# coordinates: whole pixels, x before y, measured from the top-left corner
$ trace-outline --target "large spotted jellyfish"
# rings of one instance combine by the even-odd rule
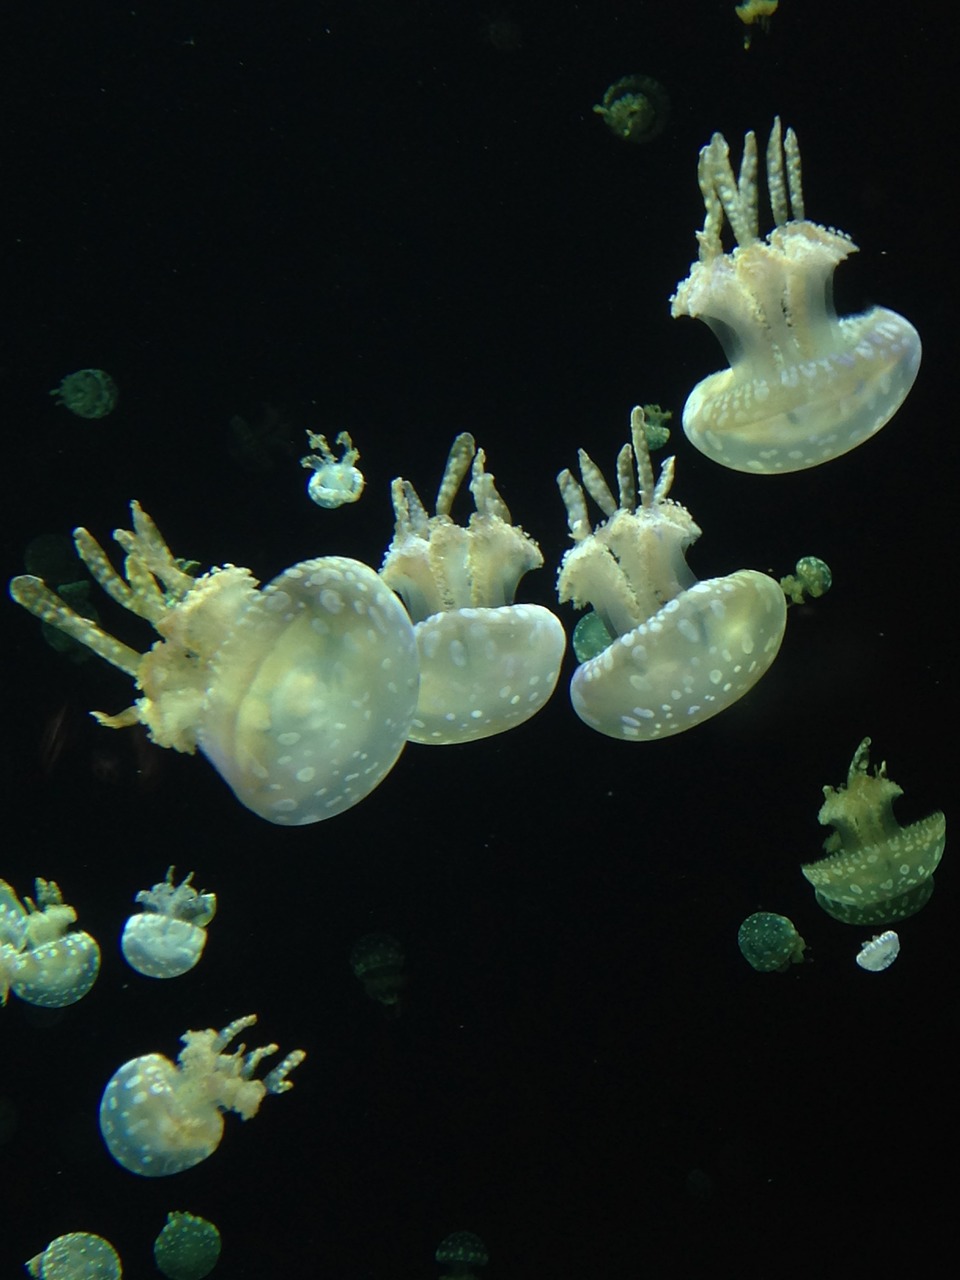
[[[211,1156],[221,1142],[225,1111],[236,1111],[244,1121],[255,1115],[266,1095],[284,1093],[293,1086],[287,1077],[306,1057],[302,1050],[292,1051],[261,1080],[253,1077],[262,1059],[278,1051],[274,1043],[247,1052],[242,1044],[229,1054],[226,1048],[242,1031],[256,1023],[256,1014],[236,1019],[220,1031],[209,1029],[184,1033],[177,1065],[161,1054],[148,1054],[127,1062],[114,1073],[103,1092],[99,1112],[100,1130],[111,1156],[127,1170],[146,1177],[168,1176],[190,1168]]]
[[[429,516],[413,485],[399,477],[392,482],[392,500],[396,519],[395,534],[381,569],[382,580],[400,595],[414,624],[420,659],[421,688],[409,739],[422,744],[460,743],[499,734],[528,720],[547,702],[555,687],[565,647],[564,629],[554,614],[540,605],[513,603],[518,582],[528,570],[540,567],[544,561],[536,542],[516,525],[485,466],[485,456],[467,432],[453,442],[439,489],[435,515]],[[475,509],[465,527],[455,523],[450,514],[455,497],[468,470]]]
[[[939,811],[903,829],[893,815],[892,802],[903,793],[901,787],[887,777],[885,761],[871,773],[869,769],[870,738],[863,739],[853,756],[844,787],[824,786],[824,802],[818,814],[820,823],[835,828],[824,842],[825,858],[802,867],[803,876],[814,886],[817,903],[829,914],[840,921],[858,925],[875,925],[893,922],[915,914],[927,903],[934,889],[933,873],[941,859],[945,844],[945,816]]]
[[[110,1242],[98,1235],[86,1232],[72,1232],[57,1237],[48,1244],[44,1250],[24,1264],[28,1274],[38,1280],[120,1280],[122,1269],[120,1257]]]
[[[799,147],[791,129],[782,140],[779,118],[775,120],[766,151],[767,185],[775,228],[762,240],[759,235],[756,137],[747,132],[738,177],[733,177],[727,140],[717,132],[699,154],[698,179],[706,210],[703,230],[697,233],[699,256],[672,299],[672,315],[702,318],[720,341],[731,367],[702,380],[688,397],[683,413],[683,428],[693,444],[714,461],[736,470],[758,473],[790,472],[815,466],[852,450],[884,426],[896,413],[915,380],[921,357],[920,335],[905,318],[879,306],[861,314],[838,319],[831,303],[834,268],[857,249],[848,236],[805,219]],[[738,247],[725,254],[721,237],[725,217]]]
[[[132,677],[143,696],[119,716],[93,712],[99,722],[115,729],[142,722],[155,743],[187,753],[200,749],[246,807],[274,824],[303,825],[329,818],[358,803],[389,774],[405,744],[417,702],[418,660],[413,628],[400,603],[372,569],[354,559],[332,556],[297,563],[261,589],[248,569],[227,565],[194,578],[176,561],[151,518],[133,501],[133,531],[117,530],[114,537],[126,554],[125,579],[116,572],[103,549],[84,528],[75,530],[76,549],[96,580],[118,604],[148,620],[161,637],[146,654],[128,647],[76,612],[38,578],[24,575],[9,584],[13,599],[43,621],[57,627]]]
[[[785,629],[786,599],[777,582],[762,572],[745,569],[724,577],[698,582],[685,562],[685,551],[702,533],[687,509],[668,498],[674,474],[674,458],[666,459],[656,483],[643,426],[643,410],[635,407],[631,416],[632,444],[623,445],[617,460],[618,503],[597,466],[583,449],[579,454],[582,483],[607,519],[591,530],[584,490],[567,469],[557,477],[574,545],[564,555],[558,578],[559,600],[594,609],[600,641],[577,653],[581,661],[571,681],[570,694],[575,712],[589,727],[614,738],[643,742],[682,732],[714,716],[743,696],[765,673],[777,655]]]
[[[206,927],[214,917],[217,906],[216,894],[209,892],[199,892],[191,886],[192,872],[177,886],[174,882],[174,866],[167,869],[165,880],[137,893],[134,900],[144,908],[127,919],[121,938],[121,949],[128,964],[144,976],[163,979],[180,976],[195,967],[203,952],[206,941]]]
[[[9,883],[0,880],[0,1004],[6,1004],[9,991],[29,1004],[49,1008],[61,1008],[79,1001],[90,991],[100,971],[100,949],[95,939],[86,932],[70,928],[77,920],[76,910],[64,902],[57,883],[37,878],[35,885],[35,899],[25,896],[22,905]]]

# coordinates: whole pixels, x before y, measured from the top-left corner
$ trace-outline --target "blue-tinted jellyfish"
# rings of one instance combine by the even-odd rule
[[[391,1016],[396,1017],[400,1013],[402,996],[407,984],[404,949],[398,940],[391,935],[382,933],[371,933],[360,938],[351,950],[350,963],[356,976],[362,983],[367,996],[381,1004]]]
[[[43,621],[59,628],[132,677],[143,696],[119,715],[94,714],[100,723],[115,729],[142,722],[156,744],[192,754],[199,747],[246,807],[272,823],[299,826],[332,817],[362,800],[391,770],[405,745],[417,703],[419,662],[413,628],[401,604],[373,570],[353,559],[331,556],[295,564],[261,590],[249,570],[231,565],[194,577],[173,556],[151,518],[134,502],[131,506],[134,529],[114,534],[126,555],[126,580],[115,571],[101,546],[84,528],[74,531],[79,554],[97,581],[119,604],[149,621],[162,638],[146,653],[137,652],[78,615],[40,579],[25,574],[9,584],[13,599]]]
[[[945,816],[939,811],[903,829],[893,815],[893,802],[903,790],[886,775],[886,762],[869,772],[869,737],[859,744],[850,764],[846,784],[837,789],[824,786],[825,799],[818,816],[820,823],[836,828],[824,841],[825,858],[802,867],[803,876],[815,887],[817,903],[832,917],[849,924],[874,925],[893,922],[915,914],[927,903],[934,889],[933,873],[941,859],[945,844]]]
[[[457,1280],[478,1280],[479,1272],[488,1262],[487,1248],[481,1238],[469,1231],[459,1231],[446,1236],[437,1248],[435,1255],[436,1261],[443,1266],[442,1276]]]
[[[617,458],[618,504],[598,467],[582,449],[579,456],[584,487],[607,518],[592,530],[584,491],[567,469],[557,476],[574,545],[565,555],[558,576],[558,597],[580,608],[590,605],[599,619],[580,640],[580,652],[591,655],[576,670],[569,690],[575,712],[589,727],[614,738],[643,742],[682,732],[714,716],[744,695],[766,672],[779,650],[785,627],[786,603],[779,585],[765,573],[745,569],[722,578],[698,582],[686,564],[685,552],[701,533],[688,510],[668,498],[673,479],[674,458],[666,459],[656,485],[643,426],[644,412],[638,406],[631,415],[632,445],[625,445]]]
[[[230,1053],[224,1052],[237,1035],[256,1022],[256,1014],[234,1020],[219,1032],[213,1029],[184,1032],[177,1066],[162,1054],[150,1054],[128,1061],[113,1074],[104,1091],[99,1110],[100,1130],[111,1156],[125,1169],[146,1177],[168,1176],[190,1168],[211,1156],[221,1141],[225,1111],[236,1111],[244,1121],[255,1115],[265,1095],[285,1093],[293,1084],[286,1077],[306,1058],[303,1050],[292,1051],[262,1079],[252,1077],[262,1059],[279,1051],[274,1043],[246,1052],[245,1044]]]
[[[168,1221],[155,1240],[153,1248],[157,1269],[170,1280],[203,1280],[216,1266],[221,1250],[220,1233],[214,1224],[203,1218],[189,1213],[175,1211],[168,1214]]]
[[[121,1261],[116,1251],[110,1243],[100,1236],[84,1232],[75,1232],[60,1236],[50,1242],[44,1251],[25,1263],[26,1270],[37,1280],[120,1280],[122,1273]]]
[[[768,912],[756,912],[741,923],[738,933],[738,945],[743,956],[754,969],[760,972],[785,972],[794,964],[802,963],[805,943],[788,917]]]
[[[888,930],[863,943],[861,951],[856,955],[856,962],[862,969],[872,972],[884,971],[893,964],[899,954],[900,948],[899,935],[894,931]]]
[[[605,92],[601,103],[594,106],[593,111],[600,116],[613,134],[623,141],[635,144],[646,143],[661,134],[669,115],[669,98],[662,85],[651,77],[644,75],[628,75],[611,84]]]
[[[108,373],[98,369],[83,369],[64,377],[58,387],[50,391],[50,395],[56,397],[56,403],[65,407],[77,416],[88,419],[99,419],[109,414],[114,408],[118,399],[118,387]]]
[[[193,871],[178,885],[174,885],[174,867],[170,866],[165,880],[137,893],[134,900],[145,909],[127,919],[121,939],[122,952],[130,966],[145,976],[156,978],[170,978],[182,975],[198,963],[206,943],[206,927],[215,915],[217,904],[215,893],[196,891],[191,884]]]
[[[309,446],[319,452],[302,457],[301,465],[314,471],[308,483],[308,496],[320,507],[330,509],[358,501],[363,491],[366,480],[355,464],[359,458],[359,451],[354,447],[349,432],[339,432],[334,443],[342,449],[340,459],[335,456],[324,435],[307,431]]]
[[[861,315],[837,318],[832,305],[832,277],[836,266],[857,249],[848,236],[805,220],[799,148],[792,129],[782,141],[780,121],[776,118],[766,152],[766,172],[774,228],[764,240],[759,237],[756,137],[746,134],[739,176],[734,178],[726,139],[718,132],[700,152],[698,178],[706,210],[704,229],[698,233],[699,257],[672,299],[672,315],[702,318],[720,341],[731,367],[702,380],[687,398],[682,425],[692,443],[714,461],[736,470],[765,474],[796,471],[818,465],[857,447],[892,419],[914,383],[921,357],[920,337],[908,320],[885,308],[875,307]],[[721,236],[725,217],[738,247],[724,254]]]
[[[9,883],[0,880],[0,1003],[6,1004],[9,991],[27,1003],[46,1008],[61,1008],[79,1001],[90,991],[99,973],[100,951],[97,943],[87,932],[70,929],[78,917],[74,908],[64,903],[58,884],[38,878],[35,883],[36,900],[25,896],[22,905]]]
[[[437,496],[435,516],[429,517],[413,485],[399,477],[392,482],[392,500],[396,518],[395,535],[381,567],[381,577],[402,599],[415,626],[420,661],[420,692],[409,739],[424,744],[463,743],[505,732],[525,722],[542,708],[554,691],[565,647],[564,629],[553,613],[539,605],[513,604],[520,577],[544,562],[538,546],[512,519],[491,475],[485,471],[485,454],[465,432],[453,442]],[[449,512],[468,470],[475,509],[466,526],[456,525]]]

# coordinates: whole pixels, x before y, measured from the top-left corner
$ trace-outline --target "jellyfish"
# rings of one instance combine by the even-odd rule
[[[255,1115],[265,1095],[285,1093],[293,1084],[286,1078],[306,1058],[303,1050],[292,1051],[261,1080],[252,1075],[263,1059],[279,1050],[274,1043],[247,1052],[244,1044],[229,1054],[224,1050],[243,1030],[257,1022],[256,1014],[236,1019],[219,1032],[213,1029],[184,1032],[177,1066],[158,1052],[139,1057],[124,1064],[113,1074],[104,1091],[99,1110],[100,1130],[112,1158],[127,1170],[148,1177],[168,1176],[186,1170],[208,1158],[218,1147],[224,1128],[223,1112],[236,1111],[244,1121]]]
[[[100,1235],[84,1232],[73,1232],[58,1237],[51,1241],[43,1251],[24,1264],[30,1275],[38,1280],[119,1280],[122,1275],[121,1261],[114,1247]]]
[[[537,543],[516,525],[485,466],[485,454],[465,432],[453,442],[438,494],[435,515],[430,518],[412,484],[400,478],[393,480],[392,500],[396,518],[395,535],[380,570],[383,581],[401,596],[414,625],[420,660],[420,693],[409,739],[424,744],[461,743],[495,735],[520,725],[539,711],[554,691],[565,647],[565,634],[557,617],[541,605],[513,604],[519,578],[544,562]],[[449,511],[472,461],[470,489],[476,508],[465,527],[454,523]]]
[[[794,964],[802,963],[805,943],[793,924],[787,917],[772,912],[756,912],[743,921],[738,932],[738,945],[743,956],[754,969],[760,972],[785,972]]]
[[[579,455],[583,485],[608,519],[591,531],[584,491],[567,469],[557,477],[574,545],[564,556],[558,579],[559,600],[583,608],[589,603],[611,640],[595,655],[581,661],[571,681],[570,696],[576,715],[597,732],[628,741],[646,741],[682,732],[714,716],[743,696],[766,672],[780,649],[787,609],[783,593],[774,579],[756,570],[741,570],[725,577],[698,582],[686,564],[685,551],[702,533],[687,510],[667,497],[673,481],[674,458],[666,459],[656,485],[643,427],[643,410],[638,407],[631,414],[632,445],[622,447],[617,462],[619,505],[599,469],[583,449]],[[603,640],[599,625],[591,636],[594,646]]]
[[[200,893],[191,886],[193,871],[177,887],[174,883],[174,866],[167,869],[165,880],[137,893],[134,900],[143,905],[144,910],[131,916],[126,922],[121,939],[121,949],[129,965],[145,976],[156,978],[170,978],[182,975],[198,963],[206,943],[206,926],[214,917],[217,905],[216,894],[208,892]]]
[[[735,6],[735,12],[745,27],[743,38],[744,48],[749,50],[752,42],[753,26],[757,26],[765,33],[769,30],[770,18],[778,8],[779,0],[745,0]]]
[[[899,935],[894,931],[888,930],[863,943],[862,948],[856,957],[856,963],[863,969],[873,972],[880,972],[891,966],[899,955],[900,947]]]
[[[71,929],[77,918],[76,909],[64,903],[59,885],[39,878],[35,882],[35,900],[25,896],[23,906],[10,885],[0,879],[0,1004],[6,1005],[9,991],[27,1003],[46,1008],[62,1008],[77,1002],[89,993],[99,974],[100,952],[97,942],[86,932]]]
[[[662,132],[669,114],[669,99],[662,85],[647,75],[628,75],[611,84],[605,92],[601,103],[594,106],[593,111],[601,117],[613,134],[624,141],[637,144],[652,140]]]
[[[341,447],[341,456],[338,462],[324,435],[307,431],[309,446],[319,452],[302,457],[300,465],[313,471],[308,484],[308,496],[320,507],[330,509],[358,501],[363,491],[366,480],[355,464],[359,457],[359,451],[354,447],[349,433],[343,431],[337,435],[335,444]]]
[[[859,315],[837,318],[832,305],[833,269],[857,248],[846,235],[805,220],[799,148],[792,129],[781,139],[780,120],[776,117],[766,152],[767,185],[775,227],[764,240],[759,239],[756,138],[747,132],[738,179],[733,176],[726,139],[718,132],[700,152],[698,178],[706,209],[704,228],[698,234],[699,258],[672,298],[672,315],[704,319],[720,341],[732,366],[701,381],[688,396],[681,419],[691,443],[713,460],[734,470],[766,474],[807,469],[842,455],[868,439],[893,417],[914,383],[921,357],[920,337],[908,320],[880,306]],[[725,255],[720,237],[725,216],[738,246]]]
[[[480,1236],[468,1231],[459,1231],[446,1236],[437,1248],[435,1255],[436,1261],[444,1267],[443,1275],[451,1280],[477,1280],[478,1271],[488,1263],[488,1255],[486,1247]]]
[[[351,951],[350,964],[368,996],[382,1005],[393,1018],[399,1015],[402,994],[407,984],[405,969],[405,955],[402,945],[392,935],[381,933],[371,933],[360,938]]]
[[[807,597],[818,598],[826,593],[832,587],[832,574],[830,568],[823,560],[813,556],[804,556],[797,560],[794,574],[787,575],[780,579],[780,584],[789,604],[800,604],[806,602]]]
[[[413,627],[400,603],[372,569],[350,558],[331,556],[295,564],[262,589],[248,569],[229,565],[194,578],[173,556],[151,518],[132,502],[133,530],[114,533],[126,556],[126,580],[115,571],[101,546],[84,528],[74,531],[78,551],[94,577],[115,601],[150,622],[161,637],[146,654],[135,651],[76,613],[38,578],[26,575],[10,582],[12,599],[45,622],[56,626],[132,677],[143,696],[118,716],[93,712],[99,723],[115,729],[143,722],[155,744],[191,754],[199,748],[248,810],[279,825],[303,825],[329,818],[358,803],[388,775],[404,747],[417,703],[418,659]]]
[[[836,828],[824,841],[825,858],[802,867],[803,876],[814,886],[817,903],[830,915],[843,922],[859,925],[888,924],[915,914],[926,904],[934,890],[933,873],[942,858],[945,842],[945,816],[939,811],[903,829],[893,814],[892,804],[903,789],[887,777],[885,763],[869,772],[870,738],[864,738],[854,754],[845,784],[837,789],[824,786],[824,801],[818,816],[820,823]]]
[[[167,1222],[155,1240],[153,1250],[157,1269],[170,1280],[203,1280],[215,1267],[221,1252],[220,1233],[214,1224],[203,1218],[189,1213],[173,1211],[169,1213]]]
[[[77,416],[87,419],[99,419],[108,415],[114,408],[118,399],[118,388],[110,375],[100,369],[83,369],[64,377],[58,387],[49,392],[57,404],[65,407]]]

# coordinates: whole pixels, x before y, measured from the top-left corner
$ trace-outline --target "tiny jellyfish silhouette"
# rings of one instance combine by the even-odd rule
[[[303,1050],[292,1051],[261,1080],[252,1075],[263,1059],[279,1050],[274,1043],[247,1052],[245,1044],[230,1053],[224,1052],[237,1035],[256,1023],[256,1014],[236,1019],[219,1032],[214,1029],[184,1032],[177,1066],[162,1054],[147,1054],[125,1063],[112,1076],[103,1093],[99,1111],[100,1130],[112,1158],[128,1171],[147,1177],[169,1176],[190,1168],[208,1158],[218,1148],[224,1128],[223,1112],[233,1110],[245,1121],[256,1114],[266,1094],[281,1094],[293,1087],[287,1076],[306,1058]]]
[[[216,1267],[221,1251],[220,1233],[214,1224],[203,1218],[186,1212],[173,1211],[168,1214],[167,1222],[155,1240],[153,1250],[157,1269],[170,1280],[202,1280]]]
[[[392,935],[381,933],[371,933],[360,938],[351,950],[350,963],[356,976],[361,982],[367,995],[384,1006],[388,1013],[395,1017],[400,1013],[402,995],[407,983],[405,968],[405,955],[402,945]]]
[[[600,116],[613,134],[627,143],[639,144],[650,141],[662,132],[669,114],[669,99],[662,85],[653,78],[643,75],[628,75],[611,84],[605,92],[601,103],[594,106],[593,111]]]
[[[756,912],[743,921],[738,932],[738,943],[741,953],[751,966],[759,972],[785,972],[794,964],[802,963],[805,943],[790,920],[779,914],[767,912]]]
[[[308,496],[319,506],[326,509],[332,509],[357,501],[364,490],[365,478],[356,465],[360,455],[347,431],[341,431],[334,442],[342,451],[338,460],[325,436],[307,430],[309,447],[317,451],[302,458],[301,465],[314,471],[308,483]]]
[[[100,369],[83,369],[64,377],[58,387],[49,392],[57,404],[61,405],[77,416],[87,419],[99,419],[108,415],[115,407],[119,394],[117,385],[109,374]]]
[[[77,920],[76,909],[64,903],[57,883],[38,878],[35,883],[35,899],[25,896],[22,905],[9,883],[0,880],[0,1004],[6,1005],[9,991],[27,1003],[46,1008],[61,1008],[73,1004],[87,995],[97,978],[100,966],[100,947],[88,933],[70,928]]]
[[[891,966],[899,955],[900,947],[899,935],[894,931],[888,930],[864,942],[861,950],[856,957],[856,963],[862,968],[871,972],[880,972]]]
[[[825,799],[817,817],[821,824],[835,827],[824,843],[825,857],[800,869],[807,880],[814,886],[816,901],[828,914],[845,923],[861,925],[887,924],[910,916],[921,910],[934,891],[933,873],[941,859],[945,844],[945,816],[938,811],[903,829],[893,814],[892,803],[904,791],[886,775],[886,762],[869,772],[870,738],[864,738],[853,755],[845,786],[823,788]]]
[[[214,917],[217,906],[216,894],[208,892],[199,892],[192,887],[193,871],[178,885],[174,885],[174,866],[167,869],[165,880],[137,893],[134,900],[145,908],[127,920],[121,938],[121,949],[128,964],[144,976],[163,979],[180,976],[194,967],[202,955],[206,940],[206,926]]]
[[[442,1275],[450,1280],[478,1280],[479,1271],[488,1263],[488,1253],[485,1245],[481,1238],[469,1231],[458,1231],[447,1236],[436,1249],[435,1260],[444,1267]]]
[[[44,1251],[31,1259],[24,1264],[30,1275],[38,1280],[119,1280],[122,1275],[121,1261],[114,1247],[106,1240],[98,1235],[84,1232],[75,1232],[59,1236],[49,1243]]]
[[[795,572],[780,579],[780,584],[789,604],[801,604],[806,602],[807,598],[818,598],[825,594],[832,586],[832,574],[830,568],[823,560],[813,556],[803,556],[796,563]]]

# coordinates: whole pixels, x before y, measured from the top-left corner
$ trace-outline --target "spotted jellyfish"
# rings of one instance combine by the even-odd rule
[[[101,952],[95,939],[86,932],[71,929],[77,918],[76,909],[64,903],[59,885],[39,878],[35,882],[35,900],[25,896],[22,905],[9,884],[0,879],[0,1004],[6,1004],[9,992],[28,1003],[45,1008],[61,1008],[79,1001],[90,991],[99,973]]]
[[[129,965],[144,976],[156,978],[173,978],[187,972],[198,963],[206,943],[206,926],[214,917],[217,906],[216,894],[208,892],[199,892],[192,887],[193,871],[178,885],[174,885],[174,867],[170,866],[165,880],[137,893],[134,900],[145,909],[127,919],[121,938],[121,949]]]
[[[100,1235],[84,1232],[71,1232],[56,1238],[48,1244],[44,1251],[25,1263],[26,1271],[37,1280],[120,1280],[122,1273],[121,1261],[114,1247]]]
[[[312,501],[322,508],[331,509],[355,502],[359,499],[365,486],[365,477],[355,465],[360,456],[348,433],[344,431],[337,435],[335,444],[341,448],[341,457],[337,459],[324,435],[307,431],[309,446],[318,452],[302,457],[300,465],[313,471],[308,484],[308,494]]]

